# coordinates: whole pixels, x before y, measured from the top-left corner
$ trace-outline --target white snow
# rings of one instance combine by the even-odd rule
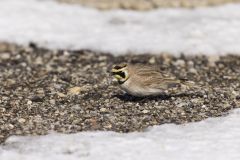
[[[85,132],[67,135],[54,133],[45,136],[27,137],[10,137],[7,141],[5,146],[0,147],[0,159],[3,160],[57,160],[97,160],[152,160],[188,160],[211,160],[215,159],[220,160],[240,160],[240,110],[239,108],[226,117],[209,119],[196,123],[192,123],[184,125],[179,125],[167,124],[151,128],[145,132],[138,132],[125,134],[121,134],[112,132]]]
[[[240,53],[240,4],[231,4],[213,8],[187,9],[160,9],[146,12],[115,10],[109,11],[100,11],[75,5],[60,4],[54,1],[48,0],[0,0],[0,40],[4,41],[15,42],[22,44],[26,44],[31,41],[37,42],[38,44],[52,48],[73,49],[93,49],[99,51],[104,51],[114,53],[124,53],[129,52],[138,53],[151,52],[155,53],[164,52],[168,52],[178,54],[182,52],[189,54],[193,53],[218,54],[223,54],[228,52],[235,53]]]

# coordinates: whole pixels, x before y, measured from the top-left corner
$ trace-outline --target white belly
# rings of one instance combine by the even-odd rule
[[[129,94],[131,94],[131,95],[140,97],[143,96],[158,95],[162,94],[165,92],[159,89],[148,88],[146,87],[144,88],[132,83],[130,86],[129,81],[127,81],[120,86],[120,87]]]

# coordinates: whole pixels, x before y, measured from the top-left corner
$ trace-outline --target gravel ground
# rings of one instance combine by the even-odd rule
[[[100,9],[106,10],[107,9],[115,9],[119,8],[123,9],[140,10],[150,10],[155,8],[168,7],[178,7],[193,8],[207,6],[222,5],[220,4],[233,3],[240,2],[240,0],[59,0],[57,1],[67,3],[80,4],[86,6],[94,7]]]
[[[98,130],[107,130],[119,132],[124,132],[141,131],[150,126],[168,123],[182,124],[184,123],[200,121],[209,117],[225,116],[229,110],[240,107],[240,56],[229,55],[221,57],[191,56],[183,56],[175,57],[168,54],[150,55],[152,54],[134,55],[129,54],[118,56],[114,56],[107,53],[98,53],[88,50],[70,51],[39,49],[34,43],[26,47],[18,46],[12,44],[0,43],[0,139],[2,143],[9,135],[37,135],[46,134],[52,130],[65,133],[72,133],[81,131]],[[109,75],[109,71],[113,64],[122,62],[153,64],[158,65],[160,69],[173,74],[180,78],[187,78],[198,83],[199,85],[204,86],[203,90],[207,89],[207,93],[198,91],[189,94],[184,94],[177,96],[142,98],[135,98],[123,93]]]

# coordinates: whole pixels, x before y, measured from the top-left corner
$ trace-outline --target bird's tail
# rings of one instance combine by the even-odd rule
[[[183,91],[193,93],[206,93],[208,90],[206,87],[199,84],[194,83],[196,82],[190,81],[182,81],[181,84],[182,84],[181,87],[183,90]]]

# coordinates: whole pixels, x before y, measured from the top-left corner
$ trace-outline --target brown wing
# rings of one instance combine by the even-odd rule
[[[140,77],[141,81],[144,86],[147,86],[154,89],[161,89],[166,90],[171,88],[175,88],[180,86],[180,80],[177,80],[175,77],[168,74],[162,72],[156,69],[151,67],[146,67],[146,66],[140,69],[139,69],[136,75]]]
[[[167,90],[167,89],[179,87],[180,85],[180,81],[175,79],[175,77],[170,77],[167,75],[163,75],[160,73],[156,73],[155,75],[151,76],[150,76],[144,80],[144,84],[150,87],[151,88],[155,88]]]

